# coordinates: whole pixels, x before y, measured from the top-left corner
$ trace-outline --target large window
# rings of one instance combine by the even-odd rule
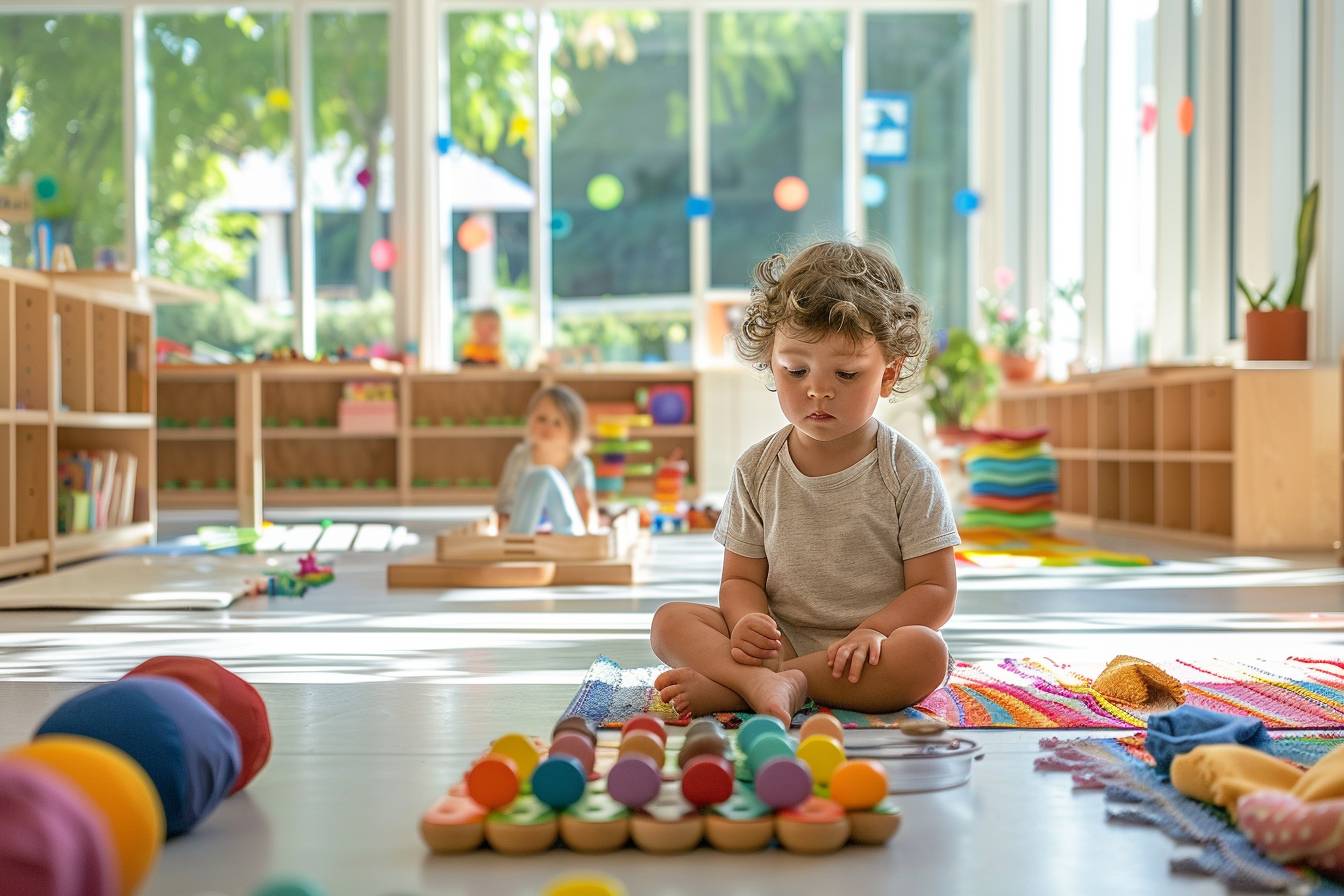
[[[34,196],[33,221],[0,226],[0,265],[34,266],[34,231],[40,228],[49,233],[52,244],[71,244],[78,266],[86,267],[124,257],[125,196],[122,146],[123,134],[121,16],[65,14],[61,15],[0,15],[0,184],[29,188]]]
[[[553,281],[558,342],[563,345],[603,345],[606,360],[690,360],[690,238],[684,206],[689,189],[689,15],[679,12],[582,10],[556,12],[555,23],[559,38],[552,60]]]
[[[969,251],[967,218],[955,210],[952,197],[969,186],[971,49],[970,15],[964,14],[873,13],[867,16],[866,32],[868,92],[864,101],[865,169],[860,192],[868,234],[890,244],[907,283],[928,301],[936,327],[967,326]]]
[[[842,197],[842,63],[846,19],[841,12],[724,12],[709,15],[710,91],[710,184],[714,207],[711,223],[710,279],[714,287],[746,288],[755,264],[769,254],[791,248],[798,240],[843,236]]]
[[[149,148],[149,258],[154,273],[167,278],[221,291],[220,302],[207,306],[162,306],[157,310],[158,335],[190,346],[200,340],[234,352],[247,353],[293,342],[293,307],[289,266],[290,222],[295,197],[290,136],[291,97],[288,88],[289,15],[236,8],[222,12],[146,16],[152,139]]]
[[[1156,168],[1158,113],[1156,85],[1155,35],[1158,0],[1135,0],[1108,4],[1107,85],[1105,359],[1109,366],[1147,362],[1156,305]]]
[[[394,192],[389,80],[389,17],[385,12],[315,13],[310,19],[311,71],[313,90],[312,146],[308,175],[314,222],[314,256],[317,305],[317,348],[321,352],[391,344],[394,337],[394,310],[388,271],[395,262],[389,224]]]
[[[533,71],[537,26],[536,13],[526,9],[488,12],[455,12],[444,15],[443,66],[447,76],[449,131],[439,139],[442,206],[447,226],[441,229],[441,250],[451,262],[452,279],[448,288],[454,308],[454,346],[457,351],[470,339],[470,311],[480,308],[495,308],[502,316],[505,353],[514,366],[525,364],[532,350],[536,314],[532,300],[529,226],[536,199],[531,186],[531,159],[535,151],[536,90]]]

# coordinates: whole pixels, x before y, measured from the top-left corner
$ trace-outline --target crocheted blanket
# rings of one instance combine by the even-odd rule
[[[993,662],[957,662],[951,680],[916,706],[897,713],[877,715],[820,707],[810,702],[793,720],[796,725],[815,712],[831,712],[848,728],[893,728],[904,718],[938,718],[957,728],[1025,728],[1030,729],[1145,728],[1148,711],[1109,699],[1093,687],[1094,679],[1069,665],[1046,658],[1011,658]],[[1163,664],[1164,671],[1183,684],[1187,703],[1216,711],[1260,718],[1269,729],[1344,729],[1344,660],[1294,657],[1285,659],[1230,660],[1178,660]],[[690,721],[658,698],[652,682],[666,667],[624,668],[607,656],[596,658],[563,715],[580,714],[602,727],[616,727],[640,712],[652,713],[676,724]],[[729,727],[736,727],[749,713],[723,713],[718,717]]]
[[[1145,749],[1143,732],[1121,738],[1042,739],[1041,746],[1046,753],[1035,760],[1036,770],[1071,772],[1076,789],[1104,789],[1107,797],[1107,820],[1148,825],[1161,829],[1178,842],[1200,846],[1198,854],[1174,856],[1169,863],[1172,872],[1215,876],[1236,890],[1328,894],[1344,894],[1344,889],[1305,867],[1281,865],[1261,855],[1221,808],[1185,797],[1155,773],[1152,758]],[[1344,745],[1344,735],[1276,735],[1270,753],[1303,766],[1310,766],[1336,746]]]

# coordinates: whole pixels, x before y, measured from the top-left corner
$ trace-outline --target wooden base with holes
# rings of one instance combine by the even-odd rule
[[[623,554],[608,559],[590,560],[478,561],[442,561],[430,556],[388,565],[387,584],[389,588],[439,589],[461,587],[542,587],[550,585],[633,585],[647,580],[647,561],[650,550],[650,536],[641,532]]]

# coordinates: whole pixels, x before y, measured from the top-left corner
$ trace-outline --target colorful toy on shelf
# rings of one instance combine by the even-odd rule
[[[395,434],[398,427],[398,409],[394,384],[390,380],[363,382],[351,382],[344,384],[341,399],[338,404],[339,430],[344,433],[375,434]]]
[[[618,500],[624,490],[627,471],[627,459],[632,454],[644,454],[652,451],[652,443],[647,440],[630,438],[630,429],[637,427],[648,427],[652,425],[652,419],[646,415],[627,415],[598,417],[594,428],[597,439],[591,451],[600,456],[596,469],[595,489],[600,500]]]
[[[970,482],[969,507],[962,515],[958,525],[963,533],[988,532],[1004,532],[1017,535],[1050,535],[1055,529],[1054,509],[1058,506],[1059,466],[1044,440],[1050,432],[1046,427],[1031,430],[1017,431],[1005,430],[979,433],[983,441],[966,449],[962,457]]]
[[[679,447],[659,465],[654,482],[654,498],[656,509],[651,518],[651,530],[656,534],[685,533],[690,531],[690,523],[682,496],[684,481],[689,471],[689,465],[683,458]]]
[[[656,425],[676,425],[689,423],[692,418],[692,387],[686,383],[660,384],[649,387],[647,398],[647,411]]]

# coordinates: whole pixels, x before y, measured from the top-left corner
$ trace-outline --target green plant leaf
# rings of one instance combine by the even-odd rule
[[[1316,216],[1319,194],[1319,181],[1304,194],[1297,225],[1297,253],[1294,271],[1294,277],[1283,307],[1288,308],[1300,308],[1303,300],[1307,274],[1315,250],[1316,232]]]

